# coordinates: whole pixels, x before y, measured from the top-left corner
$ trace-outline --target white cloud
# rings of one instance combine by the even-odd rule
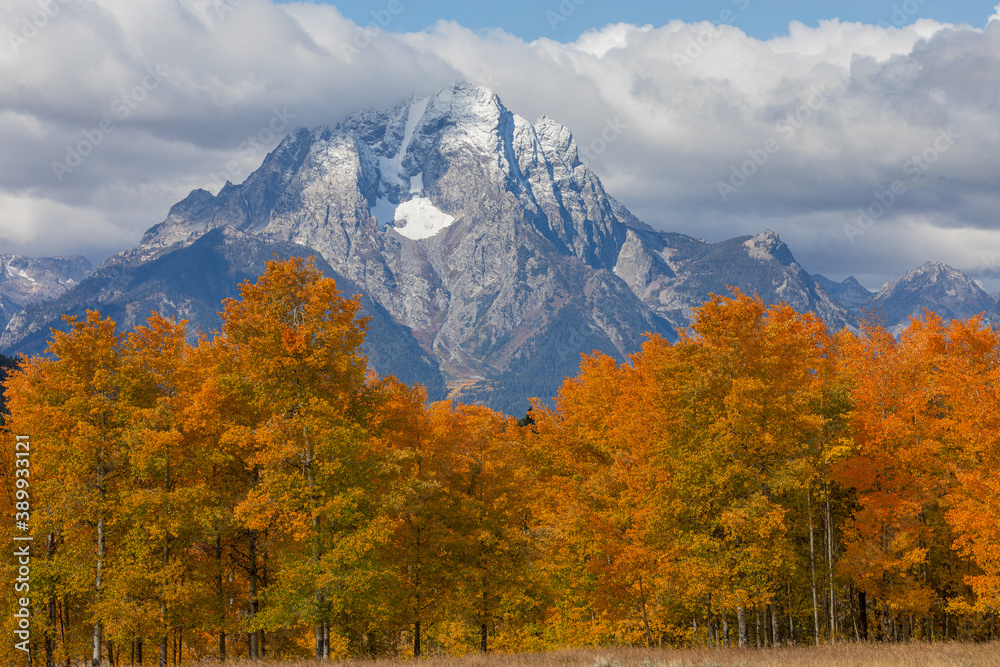
[[[592,165],[613,194],[655,227],[717,240],[770,227],[780,232],[807,269],[837,277],[858,272],[871,287],[930,258],[976,272],[980,254],[1000,251],[1000,20],[1000,6],[985,29],[972,29],[923,20],[898,29],[826,20],[814,28],[793,22],[787,35],[764,41],[749,37],[736,27],[674,21],[660,28],[619,24],[586,33],[568,45],[543,38],[530,44],[501,31],[475,32],[449,21],[424,32],[396,36],[392,26],[359,28],[330,5],[243,0],[221,15],[213,0],[101,0],[52,3],[61,9],[28,37],[21,34],[38,7],[34,0],[12,0],[0,12],[0,103],[0,242],[4,249],[42,254],[83,249],[95,260],[132,245],[192,188],[206,186],[234,159],[240,163],[232,181],[243,179],[264,155],[239,146],[268,126],[276,109],[297,125],[335,124],[352,110],[429,93],[462,78],[493,87],[511,110],[530,118],[545,114],[571,127],[583,147],[599,136],[610,121],[625,129],[602,151],[592,151]],[[843,228],[895,180],[906,180],[907,190],[874,225],[852,241]],[[913,158],[932,150],[939,132],[951,127],[960,137],[910,182]],[[768,160],[724,201],[717,188],[763,149]],[[60,183],[52,165],[100,133],[101,140]],[[167,73],[150,87],[149,67]]]

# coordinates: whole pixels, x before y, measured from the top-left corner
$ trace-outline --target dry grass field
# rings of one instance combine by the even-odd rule
[[[984,644],[940,643],[931,645],[920,643],[897,645],[868,644],[864,645],[850,644],[759,650],[661,650],[627,649],[564,650],[545,654],[482,655],[472,654],[461,657],[431,657],[418,660],[394,660],[326,662],[306,661],[282,662],[235,662],[226,664],[235,667],[422,667],[757,667],[824,667],[829,666],[862,667],[1000,667],[1000,641]],[[205,661],[204,667],[218,663]]]

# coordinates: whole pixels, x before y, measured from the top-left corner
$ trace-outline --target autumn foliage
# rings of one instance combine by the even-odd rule
[[[710,298],[675,344],[654,336],[624,364],[595,352],[565,381],[552,406],[539,401],[522,421],[476,406],[427,402],[422,389],[371,374],[362,351],[366,323],[357,298],[346,298],[308,261],[270,262],[266,273],[223,306],[221,329],[189,345],[185,324],[153,315],[146,325],[125,333],[94,311],[52,338],[47,355],[26,360],[5,384],[9,412],[0,463],[0,511],[15,518],[18,488],[30,487],[30,530],[6,520],[4,538],[32,537],[30,653],[39,664],[178,664],[196,658],[333,657],[536,650],[581,646],[771,646],[844,640],[985,639],[994,637],[1000,594],[1000,396],[1000,339],[978,319],[945,323],[930,312],[895,336],[873,323],[834,335],[815,316],[738,293]],[[0,560],[4,633],[14,637],[18,561]],[[6,641],[0,648],[3,664],[27,664],[27,654]],[[18,462],[15,436],[31,439],[30,464]]]

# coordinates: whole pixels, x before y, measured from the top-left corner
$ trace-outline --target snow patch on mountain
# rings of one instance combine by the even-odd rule
[[[415,134],[417,127],[427,108],[430,98],[423,98],[414,101],[409,108],[402,142],[396,154],[392,158],[379,157],[379,167],[383,180],[389,184],[403,186],[403,182],[399,175],[402,169],[402,164]]]
[[[454,217],[440,210],[427,197],[416,197],[399,205],[395,212],[395,221],[405,223],[402,227],[397,226],[396,231],[403,236],[413,240],[419,240],[432,237],[451,225],[455,221]]]

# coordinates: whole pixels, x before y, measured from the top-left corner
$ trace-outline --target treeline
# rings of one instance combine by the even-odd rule
[[[914,321],[897,339],[876,325],[834,335],[817,318],[736,293],[707,301],[676,345],[653,336],[625,365],[599,354],[584,359],[577,377],[565,380],[553,410],[539,404],[521,421],[475,406],[428,403],[421,389],[367,373],[358,301],[344,298],[308,261],[271,262],[265,274],[224,305],[222,330],[192,346],[185,341],[185,325],[156,317],[124,334],[95,312],[52,338],[48,356],[26,360],[7,382],[9,415],[0,462],[4,489],[0,510],[25,525],[5,521],[7,539],[31,536],[29,649],[33,664],[178,664],[198,658],[324,657],[532,650],[588,645],[773,645],[848,640],[896,641],[994,638],[1000,585],[1000,430],[997,395],[1000,339],[978,320],[945,325],[933,315]],[[21,566],[16,558],[3,558],[1,611],[5,636],[18,638]],[[5,664],[26,664],[28,656],[8,640],[0,648]],[[30,441],[30,457],[15,455],[16,437]]]

